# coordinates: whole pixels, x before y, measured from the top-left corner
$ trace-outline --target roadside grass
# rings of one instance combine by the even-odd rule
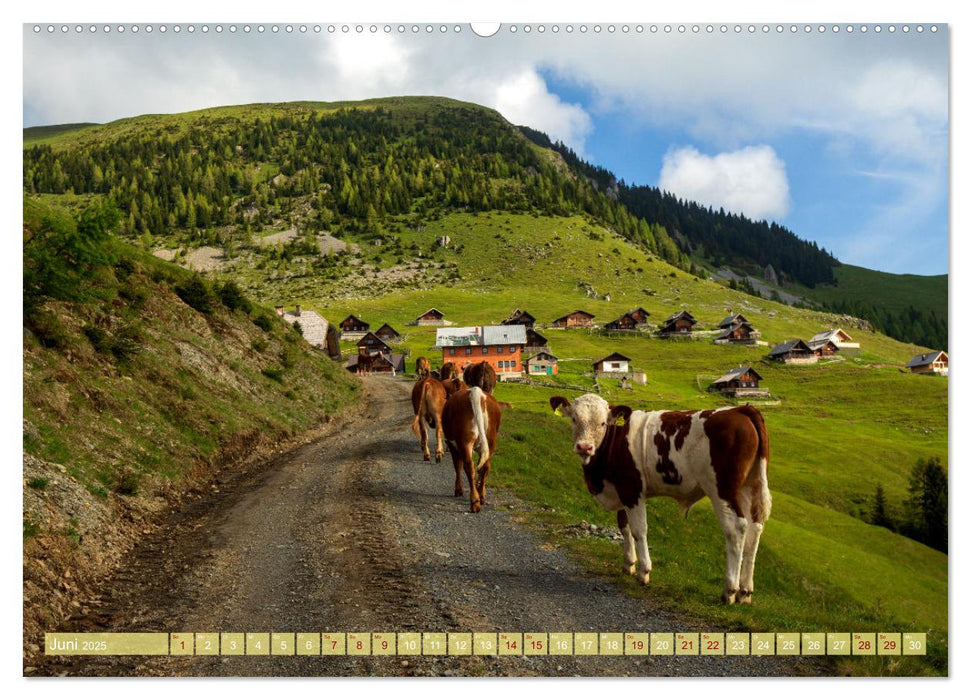
[[[535,507],[528,519],[546,540],[565,548],[591,570],[616,581],[631,595],[683,610],[717,630],[833,632],[927,631],[929,656],[872,660],[844,659],[839,662],[848,673],[916,675],[947,673],[947,556],[927,547],[849,516],[809,502],[785,490],[775,478],[776,464],[769,463],[774,503],[757,559],[755,604],[751,606],[724,606],[719,603],[724,571],[724,539],[707,498],[697,504],[684,520],[675,502],[658,498],[648,502],[649,541],[654,568],[650,585],[644,588],[622,572],[622,543],[601,537],[577,538],[564,529],[582,520],[616,530],[615,515],[601,508],[585,489],[579,460],[572,454],[569,427],[563,419],[536,411],[533,403],[517,402],[501,384],[496,396],[513,402],[515,408],[505,412],[491,479],[494,484],[508,488]]]

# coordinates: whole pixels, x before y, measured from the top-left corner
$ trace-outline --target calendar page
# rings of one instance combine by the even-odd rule
[[[525,677],[948,676],[949,75],[950,27],[946,22],[432,22],[405,22],[210,22],[28,21],[23,25],[23,672],[24,676]]]

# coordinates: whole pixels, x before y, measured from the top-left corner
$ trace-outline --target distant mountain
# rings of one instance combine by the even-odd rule
[[[29,194],[110,195],[124,213],[122,233],[146,243],[178,233],[187,241],[235,248],[249,244],[251,236],[282,217],[301,228],[377,236],[393,218],[407,217],[413,225],[454,212],[504,211],[549,216],[582,214],[670,264],[699,275],[726,265],[736,272],[766,279],[772,285],[825,308],[863,315],[874,325],[898,338],[936,347],[946,342],[946,319],[928,315],[946,306],[946,295],[907,292],[913,281],[904,277],[890,285],[897,294],[914,299],[918,319],[906,309],[877,313],[889,277],[839,275],[840,263],[827,251],[780,226],[714,210],[650,187],[628,185],[605,169],[582,161],[574,152],[532,128],[511,126],[498,112],[470,103],[435,97],[401,97],[358,102],[261,104],[216,108],[176,115],[145,115],[101,125],[67,125],[31,128],[24,131],[24,191]],[[850,278],[859,280],[852,297],[825,288],[849,283]]]

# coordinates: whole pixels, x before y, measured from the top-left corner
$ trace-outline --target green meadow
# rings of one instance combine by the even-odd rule
[[[441,364],[434,328],[408,325],[423,310],[436,306],[456,325],[496,324],[517,307],[533,313],[559,362],[560,375],[545,378],[563,389],[500,383],[495,396],[513,405],[505,414],[491,479],[533,505],[529,520],[551,542],[567,548],[592,570],[617,579],[633,595],[685,610],[717,628],[769,631],[927,631],[931,653],[926,658],[842,660],[845,672],[865,674],[946,674],[947,596],[947,555],[868,522],[876,486],[882,485],[892,509],[901,509],[914,463],[921,457],[947,458],[947,379],[911,375],[902,367],[919,348],[873,333],[846,326],[862,351],[810,366],[785,366],[764,359],[773,344],[845,324],[849,319],[763,300],[678,271],[581,217],[556,219],[494,213],[446,216],[400,238],[427,251],[429,260],[457,268],[453,284],[384,291],[377,283],[371,295],[335,300],[332,284],[298,279],[262,287],[267,302],[315,308],[334,323],[353,312],[376,327],[386,321],[406,336],[399,349],[409,353],[409,372],[422,354]],[[582,521],[614,527],[615,515],[601,508],[585,490],[579,462],[571,452],[568,422],[551,414],[548,401],[554,394],[579,395],[565,385],[594,388],[591,363],[615,350],[626,355],[647,375],[647,385],[622,390],[617,380],[600,380],[601,393],[610,401],[646,410],[718,407],[731,402],[704,390],[712,378],[738,365],[752,365],[763,377],[773,401],[759,403],[771,434],[770,483],[775,503],[758,558],[755,605],[727,607],[718,604],[724,563],[723,536],[706,499],[682,519],[675,503],[661,499],[649,503],[649,537],[655,569],[648,589],[621,576],[621,544],[602,538],[573,538],[565,528]],[[638,305],[647,309],[656,323],[684,307],[693,313],[703,329],[713,329],[730,310],[743,312],[770,345],[744,348],[715,345],[708,339],[684,341],[590,331],[541,328],[555,318],[578,308],[591,312],[601,324]],[[435,249],[432,242],[442,234],[451,236],[453,249]],[[388,265],[378,251],[370,252],[376,265]]]

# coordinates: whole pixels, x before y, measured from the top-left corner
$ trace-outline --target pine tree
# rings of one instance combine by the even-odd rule
[[[909,497],[905,505],[908,519],[908,534],[930,546],[946,553],[948,548],[948,494],[947,475],[939,458],[934,457],[927,459],[919,459],[912,472],[909,490]]]
[[[896,529],[893,521],[889,514],[885,493],[881,484],[877,484],[871,516],[871,524],[892,530]]]

